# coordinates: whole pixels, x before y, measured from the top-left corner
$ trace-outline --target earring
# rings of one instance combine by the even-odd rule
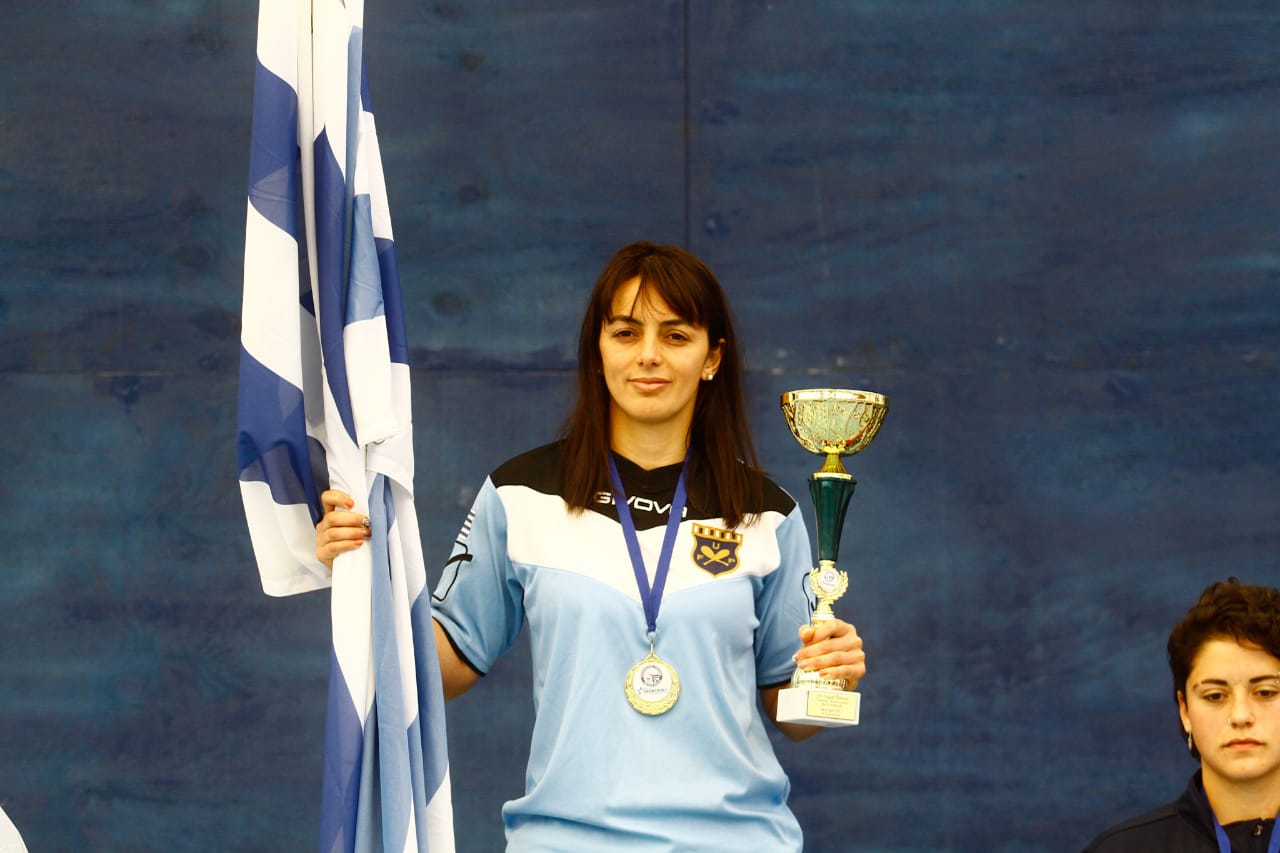
[[[713,379],[715,374],[713,371],[709,371],[704,374],[704,380],[709,381]]]
[[[1193,737],[1192,733],[1189,730],[1187,733],[1187,744],[1189,752],[1194,753],[1195,749]]]

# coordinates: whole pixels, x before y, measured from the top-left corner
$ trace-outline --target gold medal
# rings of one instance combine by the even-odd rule
[[[672,708],[679,696],[680,686],[679,678],[674,668],[656,656],[651,649],[650,653],[628,671],[626,682],[626,693],[628,701],[635,710],[647,715],[660,715]]]
[[[629,704],[640,713],[653,716],[663,714],[673,707],[680,694],[680,681],[675,669],[656,656],[654,650],[657,616],[669,568],[675,539],[681,523],[686,500],[685,475],[682,467],[669,510],[662,546],[652,585],[648,579],[635,528],[627,503],[626,494],[616,464],[610,456],[610,471],[614,494],[614,502],[635,575],[646,621],[649,654],[629,670],[626,679],[626,693]]]

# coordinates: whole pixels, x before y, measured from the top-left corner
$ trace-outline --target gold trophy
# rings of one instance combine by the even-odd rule
[[[810,620],[813,625],[835,618],[831,605],[847,590],[847,574],[835,567],[845,515],[857,482],[845,469],[839,457],[856,453],[865,448],[877,434],[888,408],[888,398],[876,393],[841,389],[810,389],[783,393],[780,404],[792,434],[803,447],[814,453],[825,454],[825,464],[809,478],[810,493],[814,502],[819,563],[807,576],[817,604]],[[790,687],[780,690],[777,709],[777,720],[829,727],[855,725],[859,722],[860,694],[847,691],[845,679],[821,678],[818,673],[795,670]]]

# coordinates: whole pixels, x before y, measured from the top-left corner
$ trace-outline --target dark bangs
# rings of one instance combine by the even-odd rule
[[[666,265],[654,263],[644,265],[650,268],[642,271],[636,296],[636,302],[641,303],[647,299],[658,299],[665,303],[681,320],[695,326],[708,328],[709,324],[704,307],[695,296],[695,289],[706,292],[702,286],[694,285],[687,276],[677,275]]]
[[[723,305],[720,287],[710,270],[698,260],[687,253],[671,251],[668,247],[641,244],[632,248],[634,252],[624,252],[603,274],[595,294],[597,302],[592,313],[600,318],[602,324],[610,319],[613,300],[618,290],[632,279],[640,279],[635,302],[639,304],[648,299],[660,299],[683,321],[707,329],[713,343],[724,335]]]

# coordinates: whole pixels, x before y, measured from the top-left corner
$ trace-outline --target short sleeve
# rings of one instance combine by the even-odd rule
[[[496,660],[512,646],[524,622],[523,589],[513,570],[507,547],[507,518],[500,494],[491,479],[486,479],[460,531],[433,595],[433,614],[460,653],[481,673],[487,672]]]
[[[772,686],[788,680],[795,668],[793,656],[799,647],[798,629],[810,618],[811,604],[805,579],[812,566],[809,538],[800,508],[797,503],[779,524],[776,532],[780,565],[763,580],[756,604],[758,624],[755,641],[757,681],[759,687]]]

